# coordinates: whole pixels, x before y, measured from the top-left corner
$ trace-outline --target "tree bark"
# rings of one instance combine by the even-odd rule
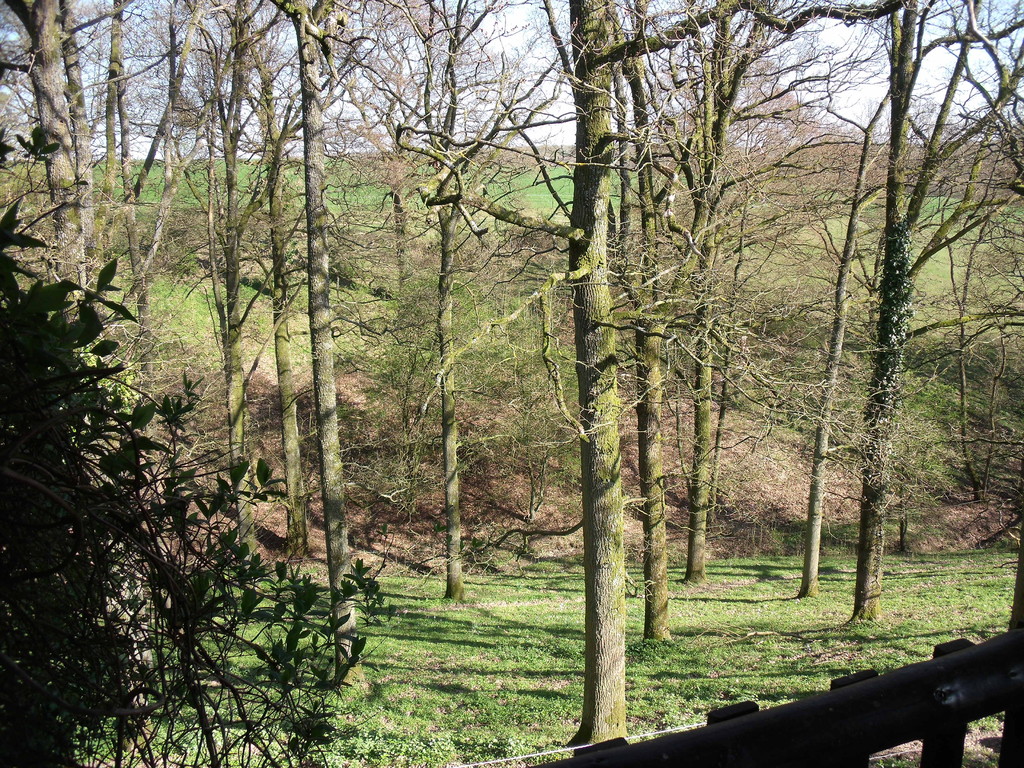
[[[245,23],[247,15],[237,1],[231,24],[231,55],[228,92],[219,94],[220,133],[224,179],[225,198],[221,234],[224,273],[223,362],[226,387],[226,404],[228,423],[228,461],[233,470],[246,462],[246,432],[248,412],[242,350],[243,317],[240,292],[241,282],[241,243],[243,224],[239,203],[238,150],[243,131],[242,102],[246,85],[244,52],[248,44]],[[244,498],[239,498],[235,504],[240,542],[254,547],[256,543],[252,504]],[[236,475],[235,491],[240,490],[247,481],[247,473]]]
[[[305,183],[308,272],[308,307],[312,355],[313,382],[321,490],[325,528],[329,584],[334,593],[332,609],[335,625],[336,681],[341,684],[352,675],[351,652],[356,633],[356,618],[354,606],[340,595],[344,577],[351,564],[345,506],[343,462],[341,457],[332,329],[333,313],[330,294],[329,259],[326,240],[328,213],[324,197],[326,182],[326,143],[321,78],[323,56],[319,41],[305,30],[309,10],[302,9],[292,15],[299,49]]]
[[[457,403],[455,389],[453,311],[454,263],[456,248],[457,211],[451,206],[443,206],[438,213],[441,258],[438,285],[437,330],[440,355],[440,368],[441,426],[444,482],[444,504],[446,527],[446,583],[445,598],[460,602],[464,599],[464,584],[462,568],[462,534],[461,527],[458,443]]]
[[[642,388],[637,406],[638,458],[641,489],[643,500],[641,516],[644,535],[644,639],[667,640],[671,638],[668,622],[668,578],[667,569],[665,479],[662,445],[661,415],[664,395],[664,377],[662,359],[662,337],[658,335],[659,327],[637,331],[638,379]]]
[[[874,126],[883,113],[884,102],[878,108],[865,130],[858,167],[833,297],[833,318],[825,370],[825,387],[815,436],[804,543],[804,559],[801,584],[798,597],[816,597],[819,593],[819,569],[825,476],[829,454],[834,405],[843,353],[849,304],[848,281],[851,266],[855,255],[860,226],[860,213],[867,200],[865,193]]]
[[[891,16],[892,44],[890,86],[890,120],[889,153],[886,182],[886,216],[873,367],[865,416],[865,442],[862,458],[862,482],[857,570],[854,597],[853,620],[871,620],[881,616],[882,566],[885,542],[885,526],[892,501],[891,475],[899,400],[902,392],[903,362],[912,311],[911,234],[907,211],[908,145],[907,141],[910,101],[913,86],[915,30],[918,12],[916,0],[911,0],[905,8]]]
[[[697,335],[695,339],[693,393],[693,455],[688,487],[689,532],[687,565],[684,580],[691,584],[701,584],[707,580],[706,569],[707,516],[710,504],[713,450],[712,412],[713,390],[713,368],[711,362],[712,349],[709,334],[709,307],[701,300],[696,313]]]
[[[291,325],[293,292],[287,261],[288,229],[285,225],[286,208],[283,169],[286,134],[291,135],[289,126],[277,126],[274,111],[273,78],[265,68],[262,72],[265,131],[270,151],[267,183],[272,271],[272,317],[274,325],[274,346],[281,425],[282,448],[287,492],[287,555],[292,558],[303,558],[309,555],[306,491],[301,462],[301,443],[298,425],[298,396],[295,388],[292,361],[292,329]]]
[[[655,207],[649,107],[643,61],[634,57],[623,62],[623,71],[630,89],[635,127],[637,195],[640,212],[641,246],[640,267],[638,277],[638,329],[635,338],[639,395],[636,407],[638,444],[638,464],[642,498],[641,518],[644,534],[644,639],[667,640],[671,637],[668,622],[669,601],[666,536],[666,480],[664,468],[661,420],[664,397],[663,326],[646,318],[654,313],[662,292],[658,278],[657,212]],[[637,14],[641,19],[646,12],[646,3],[638,4]],[[627,227],[620,225],[620,236],[625,240]]]
[[[31,43],[33,62],[29,72],[41,128],[46,142],[56,144],[56,149],[45,157],[47,184],[51,201],[55,208],[53,216],[56,255],[49,266],[55,276],[79,280],[86,261],[85,231],[83,225],[84,197],[92,185],[80,185],[77,172],[81,165],[77,159],[72,118],[68,103],[68,83],[64,63],[64,30],[61,21],[59,0],[35,0],[28,11],[28,17],[24,19]]]
[[[110,45],[104,109],[104,170],[101,187],[101,200],[97,210],[96,228],[99,233],[97,249],[104,254],[109,251],[116,210],[113,202],[115,186],[120,168],[117,140],[118,106],[118,85],[123,72],[123,12],[118,10],[111,16]]]
[[[625,573],[620,444],[617,424],[621,409],[617,388],[618,362],[609,283],[607,242],[611,155],[614,144],[611,134],[611,66],[592,62],[594,55],[613,38],[614,7],[606,0],[570,0],[570,16],[575,69],[573,92],[576,111],[576,159],[571,226],[585,233],[584,238],[573,238],[569,244],[570,271],[584,275],[573,280],[574,322],[580,420],[583,431],[580,442],[581,474],[584,528],[585,608],[585,662],[583,710],[580,727],[572,743],[598,742],[625,735]]]
[[[396,257],[398,270],[398,286],[400,294],[408,284],[413,274],[412,265],[409,249],[409,241],[407,229],[408,213],[405,207],[401,186],[397,183],[391,187],[392,206],[394,221]]]
[[[1021,626],[1024,621],[1024,454],[1019,459],[1019,478],[1017,490],[1017,506],[1021,517],[1020,532],[1018,539],[1018,555],[1014,591],[1009,628],[1015,629]]]
[[[100,266],[96,252],[93,167],[92,148],[92,128],[86,112],[85,93],[77,37],[73,30],[75,21],[70,0],[60,0],[60,24],[63,29],[62,42],[65,74],[67,81],[68,108],[71,121],[77,191],[78,214],[83,243],[83,259],[78,268],[80,285],[87,284],[90,274]]]

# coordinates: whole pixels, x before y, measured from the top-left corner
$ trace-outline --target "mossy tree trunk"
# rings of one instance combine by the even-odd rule
[[[295,288],[288,262],[287,252],[290,229],[286,221],[288,211],[284,170],[286,144],[294,135],[295,126],[290,123],[292,104],[288,105],[283,116],[278,114],[273,73],[267,61],[259,61],[259,73],[261,81],[260,109],[266,146],[268,207],[270,217],[269,228],[272,268],[272,315],[274,327],[274,345],[281,427],[282,447],[287,496],[286,504],[287,514],[286,547],[289,558],[303,558],[309,555],[307,499],[301,456],[301,444],[298,422],[298,394],[295,387],[292,357],[292,319]]]
[[[39,123],[45,143],[55,145],[55,149],[45,157],[47,187],[54,210],[51,217],[54,227],[53,256],[48,259],[48,269],[54,277],[81,280],[86,261],[86,224],[82,218],[90,213],[88,195],[91,191],[91,179],[81,179],[78,174],[82,168],[91,168],[91,162],[76,156],[75,128],[68,98],[73,98],[65,65],[65,32],[59,0],[34,0],[30,5],[20,0],[6,0],[6,5],[19,19],[29,36],[32,61],[29,73]]]
[[[446,598],[457,601],[464,600],[464,585],[462,563],[462,544],[458,444],[457,402],[455,386],[455,374],[453,314],[454,300],[453,294],[458,214],[453,206],[442,206],[438,212],[438,222],[440,237],[440,267],[438,280],[437,331],[440,356],[440,376],[442,458],[444,478],[444,506],[446,530]]]
[[[692,391],[693,407],[693,453],[690,473],[688,479],[688,539],[687,564],[684,579],[688,584],[700,584],[706,581],[707,541],[708,515],[712,496],[711,489],[714,450],[712,413],[713,399],[713,346],[710,335],[710,306],[701,298],[696,311],[694,346]]]
[[[244,312],[240,293],[241,285],[242,236],[246,218],[241,211],[239,180],[239,146],[244,130],[243,103],[248,85],[247,68],[247,49],[252,43],[244,0],[237,0],[230,22],[230,58],[225,71],[216,80],[226,79],[226,87],[218,88],[216,95],[221,158],[223,166],[223,199],[217,219],[219,247],[222,253],[224,310],[221,316],[222,324],[221,335],[228,429],[228,456],[236,491],[244,487],[248,479],[248,472],[234,471],[247,463],[247,435],[248,409],[242,345]],[[243,497],[235,503],[239,541],[255,547],[256,535],[252,504]]]
[[[638,465],[642,498],[641,521],[643,526],[644,592],[644,639],[670,640],[668,621],[669,592],[667,571],[665,477],[661,420],[664,397],[663,324],[657,320],[656,307],[662,297],[659,277],[658,238],[654,186],[654,168],[651,144],[649,104],[644,64],[642,58],[636,57],[623,61],[623,70],[629,87],[634,119],[636,155],[636,182],[641,235],[636,302],[638,306],[635,340],[637,365],[638,397],[636,408],[638,444]],[[638,16],[642,18],[646,13],[646,3],[638,5]]]
[[[570,224],[585,235],[571,240],[569,246],[570,271],[583,275],[573,280],[573,308],[580,421],[583,431],[580,442],[581,477],[584,527],[585,611],[585,654],[584,697],[581,723],[572,743],[598,742],[625,735],[625,569],[620,444],[618,426],[621,407],[617,389],[618,361],[608,269],[608,215],[611,183],[610,170],[614,145],[611,120],[611,65],[595,61],[597,53],[614,38],[615,7],[607,0],[570,0],[574,72],[573,93],[576,112],[576,163],[573,174],[574,190]]]
[[[916,0],[911,0],[904,9],[891,16],[889,155],[886,180],[885,226],[873,364],[865,416],[865,436],[862,457],[862,481],[857,570],[854,597],[853,619],[874,619],[880,616],[886,517],[892,502],[892,472],[899,400],[902,393],[903,363],[912,311],[911,238],[907,196],[909,111],[915,73],[915,31],[917,26],[918,8]]]
[[[291,17],[295,28],[299,52],[305,181],[308,288],[308,302],[319,469],[325,529],[329,583],[334,593],[332,611],[335,623],[336,682],[343,683],[353,675],[352,651],[356,633],[355,607],[342,597],[341,587],[350,565],[350,554],[344,492],[344,472],[340,443],[332,325],[334,314],[331,301],[327,236],[328,212],[324,196],[326,185],[326,141],[323,94],[321,83],[324,60],[322,41],[311,32],[319,21],[303,3],[289,3],[281,6]],[[334,12],[333,3],[317,5],[318,13],[327,16]]]
[[[1020,627],[1024,621],[1024,454],[1019,457],[1019,476],[1017,488],[1017,506],[1021,519],[1018,540],[1018,552],[1014,591],[1009,628],[1014,629]]]
[[[675,153],[691,204],[689,253],[694,268],[686,270],[693,303],[691,334],[693,429],[692,459],[688,480],[688,552],[685,582],[698,585],[706,580],[708,518],[716,495],[711,483],[715,482],[714,380],[720,319],[716,270],[718,265],[721,235],[717,218],[723,200],[729,174],[727,162],[731,139],[730,132],[742,86],[752,63],[762,54],[766,27],[757,20],[744,20],[739,10],[726,10],[712,23],[704,36],[694,38],[695,53],[693,78],[701,84],[695,89],[691,133],[674,137]]]

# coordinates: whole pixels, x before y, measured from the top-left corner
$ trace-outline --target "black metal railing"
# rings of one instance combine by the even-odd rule
[[[963,761],[968,723],[991,715],[1005,713],[999,768],[1024,768],[1024,629],[1017,629],[976,645],[962,639],[936,646],[933,660],[911,665],[880,675],[870,670],[834,680],[831,691],[760,712],[756,703],[746,702],[710,712],[707,726],[681,734],[669,735],[632,745],[619,740],[581,749],[572,758],[548,764],[547,768],[636,768],[674,766],[694,768],[864,768],[872,755],[917,740],[922,740],[921,768],[959,768]]]

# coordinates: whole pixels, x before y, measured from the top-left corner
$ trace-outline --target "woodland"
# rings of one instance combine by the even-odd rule
[[[643,602],[642,642],[671,644],[674,594],[713,583],[716,560],[799,556],[792,597],[821,602],[822,556],[853,556],[842,609],[851,629],[884,620],[890,559],[900,553],[1020,547],[1024,486],[1023,207],[1024,12],[1015,0],[887,0],[818,5],[800,0],[567,0],[316,0],[4,0],[0,41],[0,298],[1,720],[0,761],[13,765],[299,765],[339,738],[336,706],[367,684],[367,632],[388,632],[388,573],[418,574],[453,606],[474,602],[472,574],[506,574],[523,562],[581,564],[583,612],[575,745],[626,735],[627,594]],[[1024,620],[1024,567],[1016,583],[999,630]]]

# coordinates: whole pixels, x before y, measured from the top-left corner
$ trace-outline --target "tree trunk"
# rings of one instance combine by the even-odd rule
[[[224,178],[225,200],[222,231],[224,278],[224,302],[223,355],[228,423],[228,459],[233,471],[246,462],[246,431],[248,415],[242,354],[241,259],[242,218],[240,214],[238,168],[238,146],[242,136],[241,106],[245,84],[244,67],[248,65],[243,56],[247,31],[244,27],[245,14],[237,7],[232,26],[232,50],[229,91],[220,106],[221,123],[220,132]],[[240,542],[255,546],[255,532],[252,504],[241,497],[235,504]],[[236,492],[245,486],[247,473],[234,474]]]
[[[454,260],[456,248],[457,211],[451,206],[444,206],[438,212],[441,259],[438,286],[437,328],[440,356],[441,427],[444,481],[444,502],[446,526],[446,598],[461,602],[464,598],[464,586],[462,568],[462,537],[459,490],[458,427],[456,416],[456,396],[455,392],[453,314]]]
[[[664,382],[660,328],[650,328],[652,332],[638,331],[636,340],[638,360],[637,367],[639,384],[642,388],[637,406],[638,458],[641,489],[643,500],[641,517],[644,535],[644,639],[667,640],[671,637],[668,624],[668,579],[667,570],[665,480],[662,446],[661,414],[664,394]]]
[[[910,98],[913,85],[913,62],[917,7],[916,0],[911,0],[905,9],[891,16],[892,40],[889,153],[886,184],[886,216],[873,367],[865,416],[865,441],[863,456],[858,556],[853,615],[854,620],[879,618],[882,612],[881,601],[885,523],[892,501],[892,468],[897,415],[902,386],[904,352],[912,313],[911,234],[908,220],[906,187],[908,155],[907,140]]]
[[[950,279],[952,291],[957,305],[959,323],[957,331],[958,418],[958,442],[965,472],[970,482],[974,502],[980,502],[984,500],[986,490],[981,476],[977,470],[971,448],[969,416],[969,384],[967,367],[968,345],[968,334],[964,318],[967,313],[974,252],[972,248],[966,269],[962,287],[958,289],[956,275],[956,267],[952,249],[950,249]]]
[[[356,619],[354,605],[340,596],[344,576],[350,565],[350,556],[345,505],[343,467],[340,444],[332,330],[333,311],[330,294],[329,259],[326,240],[328,213],[324,198],[326,179],[325,165],[326,143],[321,85],[322,55],[318,41],[305,31],[305,16],[300,13],[292,16],[299,49],[305,179],[308,274],[308,307],[312,355],[313,381],[321,489],[325,527],[329,584],[334,593],[332,611],[335,623],[336,682],[343,683],[352,673],[351,652],[356,633]]]
[[[54,276],[78,280],[86,259],[82,195],[88,188],[78,184],[77,170],[79,164],[75,156],[72,117],[68,106],[67,93],[68,85],[64,66],[63,33],[59,12],[59,0],[36,0],[31,4],[28,28],[32,46],[33,64],[29,71],[41,128],[46,142],[56,144],[56,149],[45,157],[47,183],[51,201],[55,207],[53,215],[56,254],[49,267]]]
[[[99,267],[95,238],[95,212],[93,207],[94,189],[92,147],[92,129],[86,111],[85,95],[78,43],[73,29],[75,22],[70,0],[60,0],[61,26],[64,30],[62,40],[65,75],[67,79],[67,90],[68,108],[71,121],[77,191],[78,213],[83,243],[84,260],[79,266],[79,283],[86,285],[92,272]]]
[[[830,448],[832,417],[843,353],[849,304],[848,281],[851,265],[855,256],[860,224],[860,213],[867,200],[865,190],[870,162],[873,129],[883,112],[884,103],[879,106],[865,131],[858,168],[833,297],[833,319],[825,370],[825,388],[815,436],[804,543],[804,559],[801,586],[797,597],[816,597],[819,593],[819,569],[825,476]]]
[[[122,10],[117,10],[111,18],[110,43],[104,110],[104,170],[101,188],[101,202],[97,209],[97,217],[96,228],[99,233],[97,249],[104,254],[110,251],[111,237],[116,211],[113,201],[115,187],[120,167],[117,139],[118,103],[118,86],[123,70],[123,54],[122,47],[123,39]]]
[[[407,285],[413,274],[409,248],[407,227],[408,213],[405,207],[401,187],[396,183],[391,187],[392,206],[394,219],[395,237],[395,243],[398,271],[398,285],[400,294]]]
[[[277,132],[271,138],[273,150],[267,183],[270,220],[270,236],[273,288],[272,311],[274,326],[274,345],[279,405],[281,413],[281,432],[287,494],[287,555],[293,558],[301,558],[309,555],[306,491],[301,462],[301,444],[298,425],[298,397],[295,389],[292,362],[291,308],[292,296],[287,260],[288,232],[284,222],[285,208],[282,168],[284,142],[279,129],[271,128],[271,116],[267,115],[267,126]],[[272,81],[268,79],[268,85],[272,91]]]
[[[910,234],[904,221],[897,220],[887,227],[875,352],[869,399],[865,415],[866,441],[863,458],[860,531],[854,611],[854,619],[874,619],[881,615],[882,562],[884,553],[884,528],[892,500],[891,476],[904,355],[911,312],[912,286],[910,278]]]
[[[695,340],[693,393],[694,410],[693,421],[693,455],[688,487],[689,532],[687,565],[684,581],[691,584],[699,584],[706,581],[706,558],[707,516],[710,503],[713,451],[712,416],[713,384],[713,368],[711,364],[711,345],[707,327],[708,307],[702,303],[697,308],[697,336]]]
[[[630,90],[636,131],[637,196],[640,210],[641,248],[638,303],[639,327],[635,337],[639,396],[636,408],[638,444],[638,465],[643,502],[641,516],[644,534],[644,639],[667,640],[671,637],[668,624],[668,585],[666,531],[666,480],[664,470],[661,418],[664,398],[664,364],[662,358],[662,326],[648,321],[644,316],[652,312],[661,295],[658,278],[657,213],[655,209],[649,111],[643,60],[634,57],[623,62],[623,69]],[[624,223],[620,228],[620,237],[625,238],[629,229]],[[644,5],[638,9],[641,14],[647,9]],[[623,213],[623,222],[629,218]]]
[[[570,0],[570,18],[576,77],[573,88],[576,111],[576,160],[571,225],[586,234],[569,242],[570,271],[586,273],[573,280],[574,322],[580,422],[583,429],[580,445],[584,529],[585,607],[585,662],[583,710],[580,727],[572,743],[598,742],[625,735],[625,567],[623,537],[623,508],[618,421],[621,409],[617,388],[617,356],[607,259],[608,210],[613,142],[611,134],[611,68],[608,64],[596,65],[590,60],[613,36],[613,7],[605,0]]]
[[[1014,591],[1009,629],[1017,629],[1024,621],[1024,454],[1019,458],[1019,480],[1017,490],[1017,505],[1021,518],[1020,535],[1018,539],[1018,555]]]

